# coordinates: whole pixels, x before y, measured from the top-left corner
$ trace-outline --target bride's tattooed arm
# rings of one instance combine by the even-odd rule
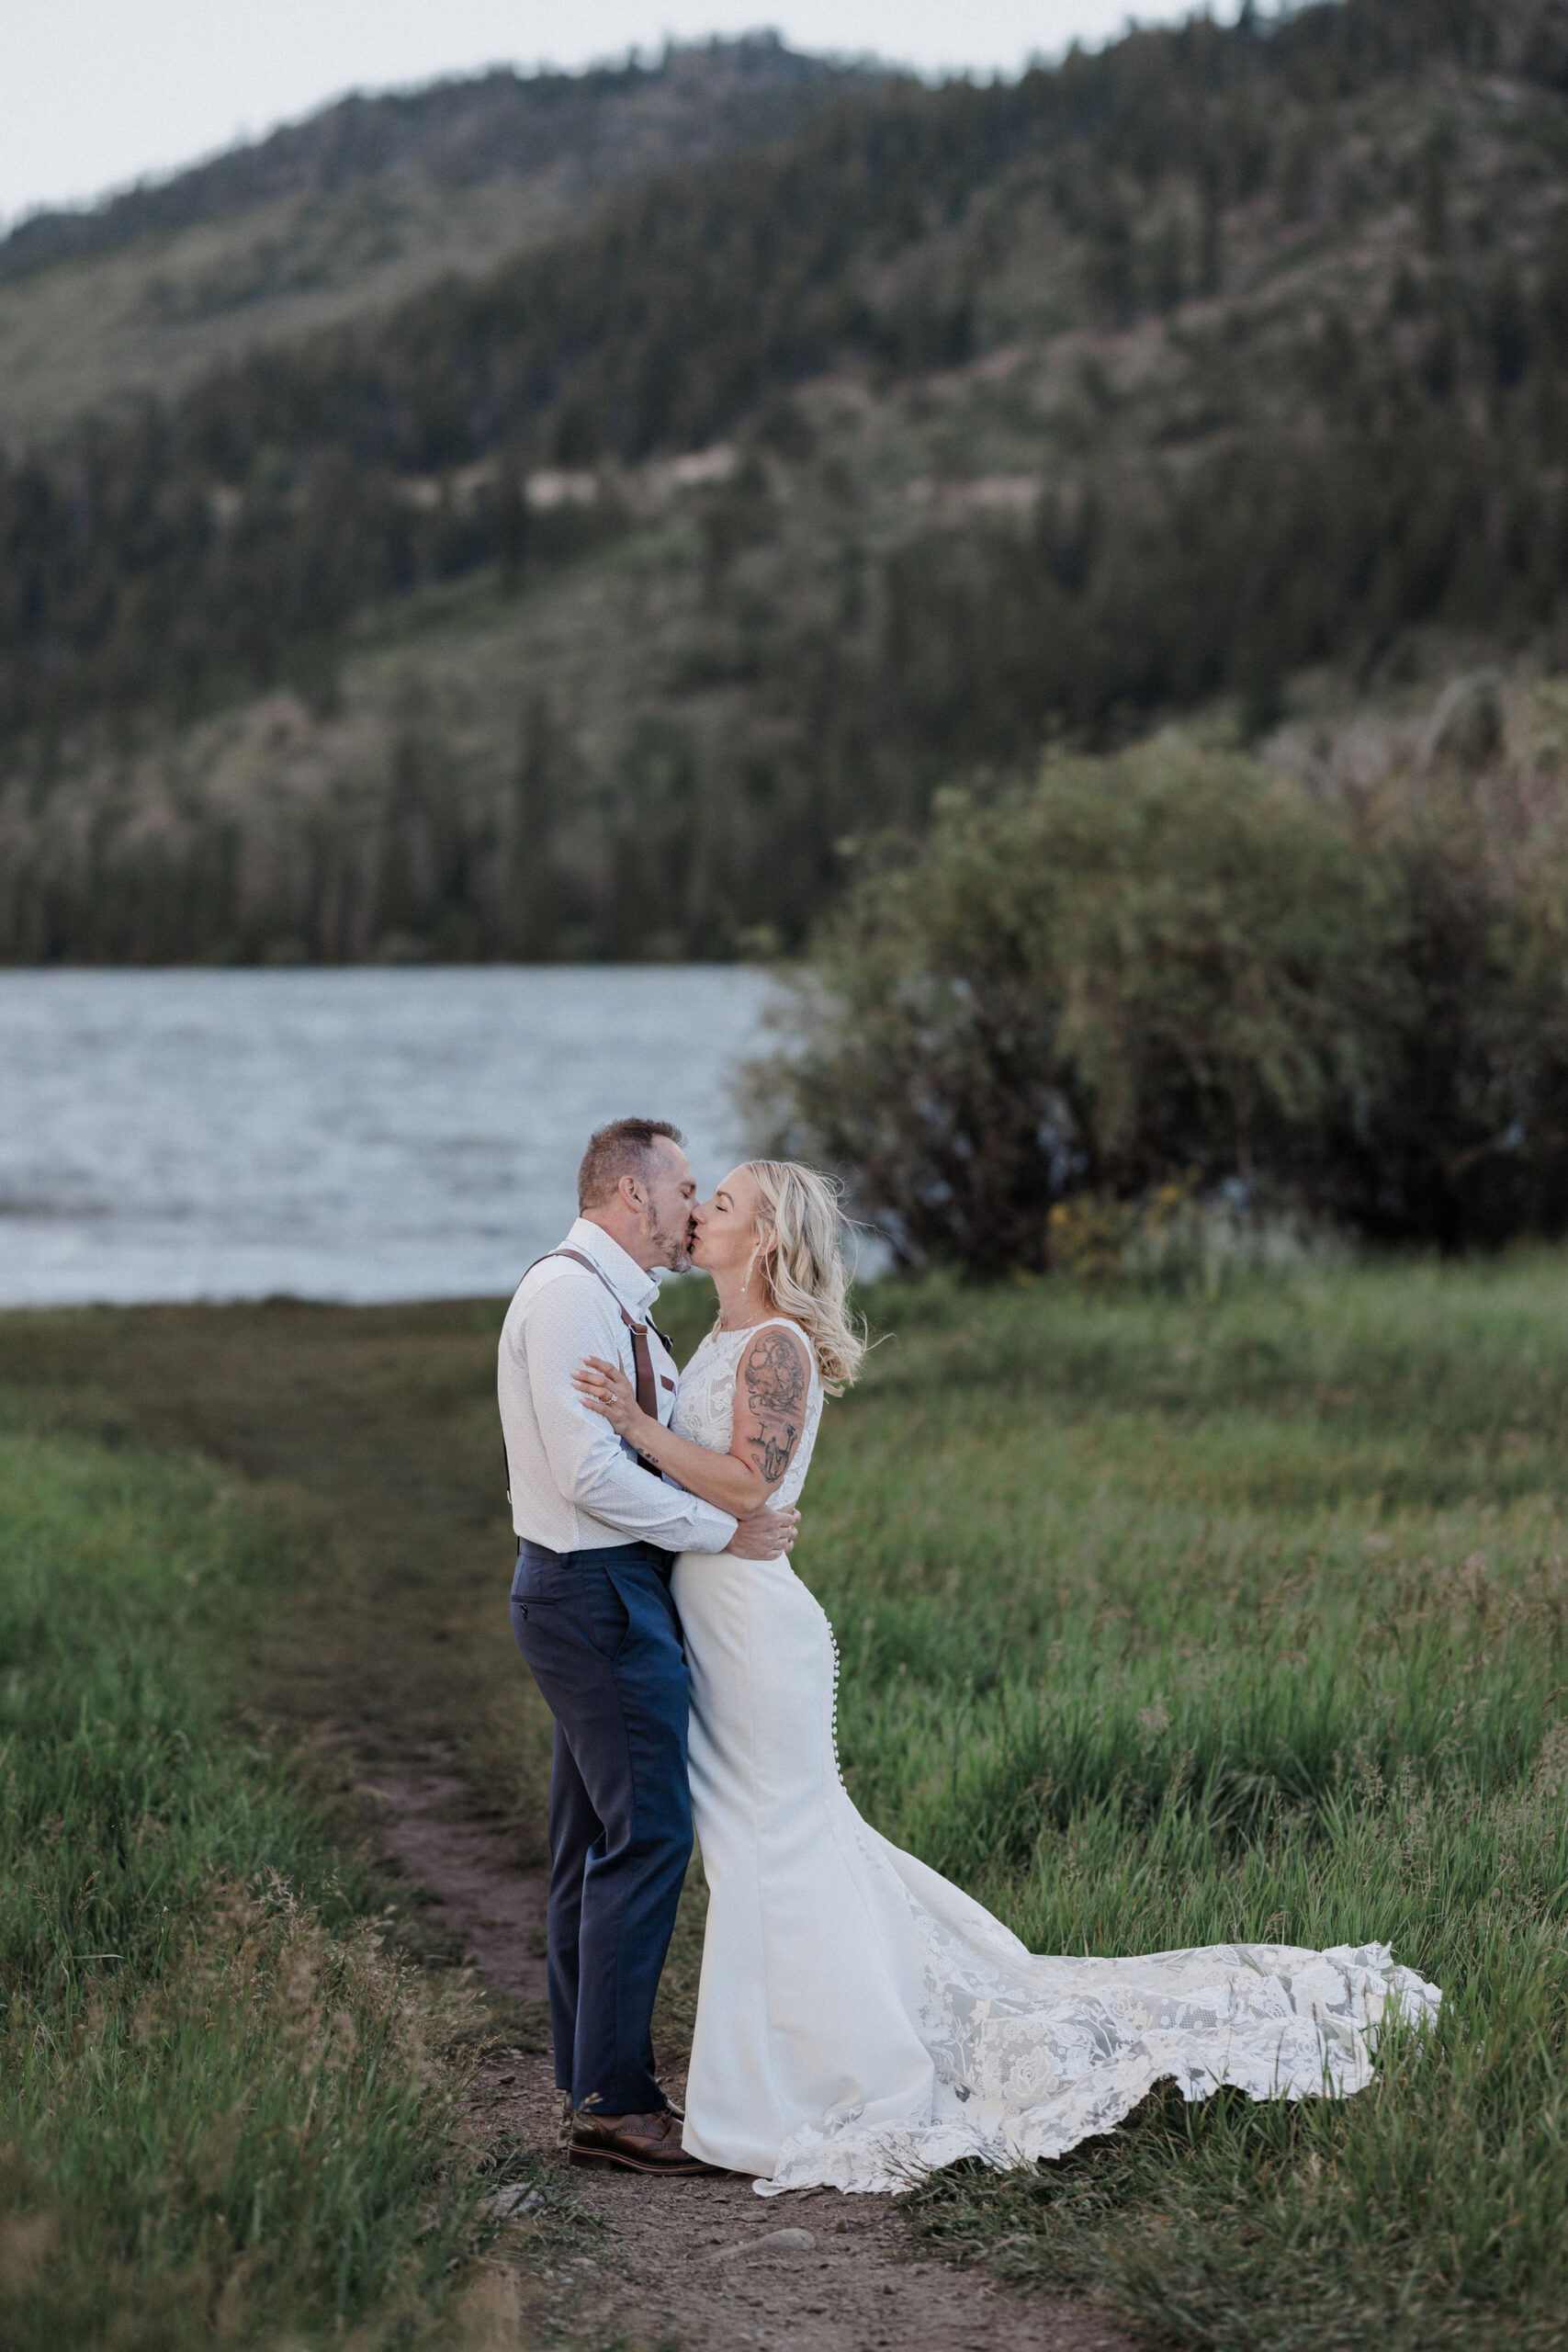
[[[810,1353],[806,1336],[792,1326],[773,1325],[752,1332],[742,1352],[735,1383],[729,1452],[721,1453],[682,1435],[642,1412],[623,1366],[607,1359],[590,1356],[571,1377],[580,1400],[588,1409],[604,1418],[646,1462],[651,1462],[690,1491],[743,1521],[765,1510],[794,1459],[807,1422],[810,1390]],[[799,1514],[782,1506],[776,1515],[793,1526]],[[781,1540],[777,1549],[787,1552],[789,1542]]]
[[[742,1361],[732,1452],[748,1453],[770,1491],[784,1477],[804,1425],[809,1389],[808,1362],[804,1340],[796,1334],[777,1325],[761,1329]]]

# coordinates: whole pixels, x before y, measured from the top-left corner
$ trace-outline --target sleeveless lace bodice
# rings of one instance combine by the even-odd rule
[[[764,1324],[729,1332],[713,1330],[703,1340],[682,1375],[670,1426],[676,1433],[715,1453],[726,1453],[731,1448],[736,1383],[742,1356],[759,1330],[772,1327]],[[786,1475],[770,1499],[776,1505],[795,1504],[803,1489],[821,1417],[824,1391],[813,1360],[803,1430]],[[799,1327],[782,1317],[772,1320],[797,1332]]]

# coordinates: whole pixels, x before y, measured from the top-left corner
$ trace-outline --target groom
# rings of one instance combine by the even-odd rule
[[[687,1767],[688,1675],[669,1578],[682,1550],[768,1560],[790,1549],[798,1516],[792,1509],[737,1521],[663,1479],[578,1399],[570,1377],[589,1353],[620,1360],[645,1411],[668,1423],[675,1396],[676,1363],[647,1315],[658,1294],[653,1268],[686,1269],[695,1184],[677,1129],[666,1122],[626,1117],[592,1135],[578,1176],[579,1216],[561,1246],[526,1272],[508,1310],[500,1342],[498,1388],[518,1551],[511,1609],[516,1642],[555,1718],[550,1797],[547,1970],[557,2079],[570,2112],[570,2160],[678,2176],[708,2169],[682,2149],[680,2121],[654,2077],[650,2017],[693,1839]]]

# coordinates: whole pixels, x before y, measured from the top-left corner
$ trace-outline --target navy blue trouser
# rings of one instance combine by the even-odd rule
[[[524,1541],[520,1547],[512,1594],[512,1620],[518,1646],[555,1719],[549,1816],[551,1865],[547,1916],[547,1970],[557,2084],[578,2105],[614,2114],[656,2111],[667,2105],[654,2075],[650,2015],[694,1841],[687,1764],[688,1679],[680,1627],[669,1585],[670,1555],[644,1544],[558,1554]]]

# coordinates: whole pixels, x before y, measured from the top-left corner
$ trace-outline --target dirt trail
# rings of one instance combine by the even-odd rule
[[[256,1690],[282,1721],[325,1740],[356,1781],[378,1793],[384,1845],[427,1899],[429,1923],[504,1994],[528,2004],[543,1997],[543,1888],[539,1873],[517,1867],[513,1839],[470,1817],[477,1790],[516,1820],[537,1808],[537,1763],[519,1736],[527,1693],[505,1616],[513,1538],[496,1473],[494,1355],[499,1304],[451,1301],[387,1308],[260,1306],[118,1309],[6,1319],[10,1375],[50,1401],[61,1426],[123,1430],[157,1447],[193,1448],[327,1515],[339,1544],[334,1562],[256,1636]],[[736,2177],[669,2183],[584,2170],[570,2177],[583,2203],[604,2222],[499,2301],[486,2347],[551,2335],[585,2352],[863,2351],[886,2345],[926,2352],[1133,2352],[1127,2341],[1080,2304],[993,2286],[983,2273],[908,2259],[908,2224],[890,2199],[820,2193],[764,2201]],[[556,2105],[548,2057],[520,2049],[492,2055],[477,2093],[491,2120],[542,2151],[553,2148]],[[669,1307],[694,1344],[705,1318],[694,1295]],[[678,2096],[681,2072],[668,2051],[663,2080]]]
[[[584,2168],[570,2175],[581,2201],[605,2224],[604,2238],[554,2258],[525,2301],[532,2322],[576,2345],[619,2345],[637,2352],[862,2352],[884,2346],[940,2352],[1134,2352],[1129,2341],[1084,2306],[1055,2297],[1014,2292],[970,2271],[907,2257],[907,2227],[889,2199],[818,2191],[764,2200],[739,2176],[670,2182]],[[378,1801],[384,1846],[425,1895],[431,1923],[458,1939],[480,1973],[503,1993],[530,2001],[544,1997],[544,1874],[514,1866],[503,1834],[462,1816],[464,1783],[447,1771],[377,1771],[365,1783]],[[558,2103],[548,2055],[504,2050],[487,2059],[478,2091],[492,2119],[540,2150],[553,2146]],[[678,2097],[680,2070],[669,2064],[663,2079]]]

